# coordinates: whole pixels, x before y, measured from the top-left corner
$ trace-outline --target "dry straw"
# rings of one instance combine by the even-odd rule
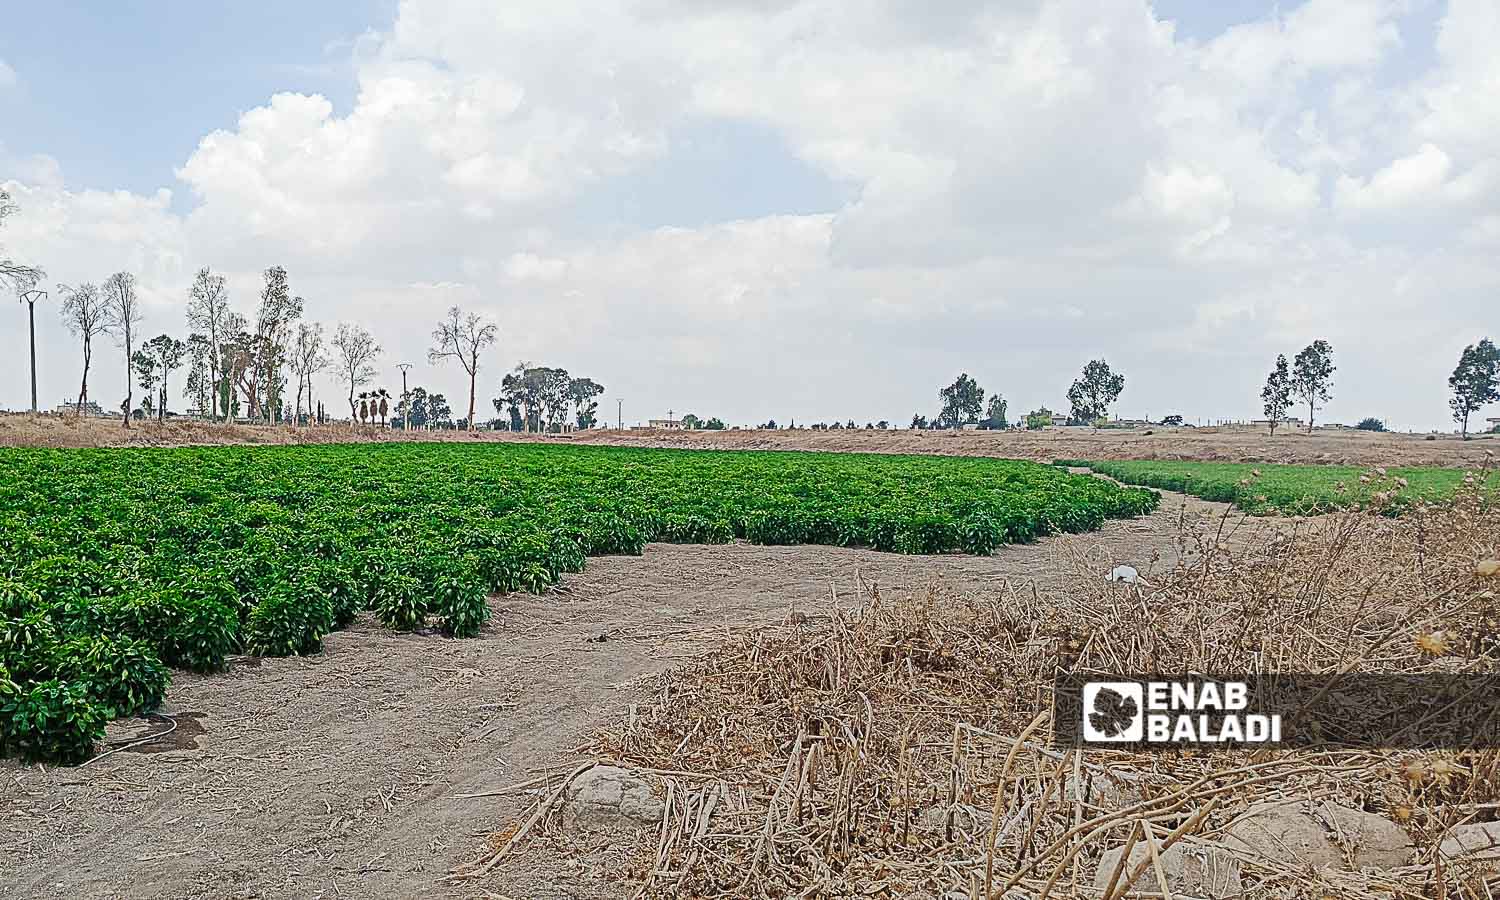
[[[1500,513],[1472,480],[1453,502],[1384,515],[1394,483],[1376,470],[1374,506],[1313,519],[1246,520],[1229,513],[1206,525],[1180,524],[1176,564],[1127,586],[1100,579],[1113,561],[1070,546],[1079,576],[1066,596],[1043,596],[1032,583],[1008,583],[980,597],[941,587],[894,599],[867,585],[857,607],[795,616],[660,677],[650,705],[591,744],[592,757],[644,771],[659,784],[668,815],[644,840],[633,876],[638,897],[1130,897],[1149,866],[1163,883],[1162,854],[1177,843],[1208,843],[1253,802],[1289,798],[1325,799],[1387,816],[1407,830],[1418,850],[1405,868],[1362,874],[1244,857],[1241,872],[1252,895],[1365,898],[1492,896],[1477,866],[1438,857],[1438,842],[1455,825],[1494,818],[1500,799],[1497,752],[1296,751],[1060,752],[1047,747],[1051,685],[1057,664],[1087,672],[1495,673],[1500,627],[1494,574],[1484,563],[1500,552]],[[558,813],[564,787],[554,784],[468,873],[484,871],[543,831],[566,843]],[[1114,867],[1102,892],[1093,887],[1102,851],[1143,842],[1149,850],[1142,862]]]

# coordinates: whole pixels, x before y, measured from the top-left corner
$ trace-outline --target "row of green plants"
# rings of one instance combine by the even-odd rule
[[[89,757],[109,719],[151,711],[161,702],[173,668],[213,673],[236,653],[276,656],[318,653],[325,637],[367,611],[388,628],[473,637],[489,616],[488,594],[515,591],[540,592],[600,554],[639,554],[647,542],[819,544],[861,546],[900,553],[989,552],[1006,543],[1096,528],[1107,518],[1140,515],[1156,507],[1157,494],[1026,462],[907,456],[708,452],[532,445],[421,444],[342,446],[0,451],[0,709],[0,753],[71,763]]]
[[[1251,514],[1314,515],[1368,501],[1375,491],[1395,493],[1387,507],[1394,513],[1413,500],[1440,500],[1451,498],[1468,475],[1463,470],[1433,467],[1403,467],[1380,470],[1385,474],[1371,479],[1369,469],[1343,466],[1177,461],[1103,461],[1055,460],[1055,467],[1086,467],[1123,483],[1179,492],[1211,501],[1230,503]],[[1488,475],[1488,487],[1500,491],[1500,473]]]

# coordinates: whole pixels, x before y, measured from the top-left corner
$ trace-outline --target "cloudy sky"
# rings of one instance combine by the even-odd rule
[[[965,370],[1017,410],[1065,407],[1065,388],[1086,360],[1103,356],[1128,379],[1118,413],[1208,420],[1258,415],[1258,390],[1275,357],[1323,337],[1336,348],[1335,396],[1322,418],[1351,422],[1372,414],[1403,428],[1447,427],[1446,380],[1463,345],[1500,330],[1500,5],[1491,0],[1314,0],[1294,2],[1167,0],[617,0],[609,2],[438,0],[226,3],[210,16],[189,0],[29,3],[8,12],[0,43],[0,180],[21,208],[0,234],[6,254],[46,266],[49,284],[101,280],[120,268],[137,274],[148,311],[143,333],[186,333],[182,306],[194,270],[207,265],[227,275],[239,310],[252,314],[263,268],[284,265],[312,320],[363,322],[383,344],[382,383],[399,390],[398,362],[414,361],[413,382],[462,396],[462,372],[425,363],[430,330],[452,303],[493,315],[502,337],[481,373],[481,404],[517,360],[561,366],[606,384],[605,410],[622,397],[627,421],[689,411],[734,422],[909,419],[936,410],[936,389]],[[51,307],[37,309],[42,404],[76,396],[80,357]],[[26,405],[24,310],[12,300],[0,324],[0,407]],[[90,387],[107,409],[123,396],[123,354],[106,345]]]

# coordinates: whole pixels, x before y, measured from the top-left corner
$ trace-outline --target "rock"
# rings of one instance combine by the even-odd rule
[[[632,771],[614,766],[596,765],[575,778],[567,787],[564,820],[567,825],[591,829],[632,828],[661,823],[666,806],[654,793],[651,784]]]
[[[1439,847],[1439,854],[1446,859],[1455,859],[1461,857],[1474,862],[1500,862],[1500,822],[1475,822],[1456,826],[1444,837]]]
[[[1306,864],[1316,867],[1347,868],[1346,854],[1334,837],[1351,851],[1355,868],[1386,869],[1405,865],[1412,848],[1411,840],[1398,826],[1380,816],[1329,802],[1321,802],[1310,805],[1296,800],[1255,804],[1228,827],[1223,838],[1226,846],[1294,866]]]
[[[1486,559],[1479,562],[1476,566],[1476,575],[1480,577],[1494,577],[1500,574],[1500,559]]]
[[[1161,853],[1161,864],[1168,883],[1166,887],[1175,895],[1219,899],[1241,897],[1244,891],[1239,860],[1223,849],[1207,845],[1187,845],[1179,843]],[[1162,893],[1162,888],[1157,879],[1155,866],[1149,862],[1150,850],[1144,842],[1138,841],[1133,848],[1116,885],[1123,883],[1133,869],[1144,860],[1148,865],[1131,887],[1132,892]],[[1102,855],[1094,880],[1094,889],[1100,894],[1105,890],[1124,849],[1123,845],[1108,850]]]
[[[1138,571],[1133,567],[1126,565],[1120,565],[1111,570],[1107,580],[1111,582],[1122,582],[1130,584],[1136,583],[1138,576]]]

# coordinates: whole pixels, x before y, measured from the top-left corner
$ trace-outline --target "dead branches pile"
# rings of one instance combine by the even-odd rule
[[[1499,581],[1483,563],[1500,553],[1500,510],[1473,485],[1450,504],[1421,506],[1388,516],[1379,490],[1373,507],[1307,520],[1246,521],[1230,514],[1206,527],[1182,525],[1176,561],[1128,586],[1103,580],[1114,560],[1079,552],[1076,584],[1065,594],[1043,594],[1034,585],[1009,583],[984,596],[956,595],[939,585],[915,596],[889,597],[869,587],[858,608],[799,615],[661,677],[652,703],[593,744],[595,757],[652,774],[666,797],[667,814],[635,874],[643,896],[1123,897],[1145,879],[1169,882],[1162,857],[1175,846],[1214,846],[1228,824],[1253,803],[1290,798],[1331,802],[1386,817],[1411,837],[1409,863],[1380,871],[1244,858],[1245,891],[1259,895],[1352,897],[1485,896],[1481,867],[1438,854],[1439,841],[1456,825],[1493,819],[1500,802],[1500,754],[1486,749],[1432,753],[1409,751],[1201,751],[1146,753],[1058,750],[1049,746],[1051,690],[1057,668],[1086,672],[1496,673],[1500,665]],[[1368,475],[1378,489],[1389,478],[1378,470]],[[1101,866],[1104,850],[1125,848]]]

